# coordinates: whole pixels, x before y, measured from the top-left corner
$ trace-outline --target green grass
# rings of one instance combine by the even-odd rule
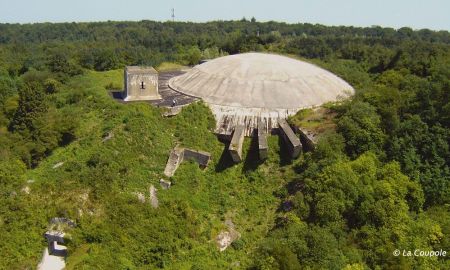
[[[304,109],[299,111],[293,116],[289,117],[288,121],[292,124],[296,126],[314,133],[319,135],[328,131],[335,129],[335,125],[334,121],[335,113],[328,107],[332,105],[324,105],[324,106],[312,109]]]
[[[162,62],[157,68],[156,66],[156,70],[159,72],[168,71],[180,70],[186,68],[188,68],[187,67],[177,63],[169,62]]]
[[[35,169],[28,171],[26,177],[37,180],[31,189],[43,198],[42,208],[48,208],[47,216],[64,216],[76,220],[79,225],[73,232],[74,239],[69,247],[68,269],[97,266],[108,267],[108,256],[118,253],[122,254],[114,267],[131,266],[141,268],[145,265],[162,266],[171,269],[188,269],[195,265],[219,269],[228,268],[231,262],[240,262],[241,266],[249,266],[251,259],[250,254],[273,226],[279,201],[275,195],[287,182],[293,170],[285,170],[293,164],[284,165],[280,158],[278,137],[269,137],[269,156],[265,163],[259,164],[254,150],[250,150],[251,139],[245,138],[243,156],[248,158],[243,163],[232,165],[230,156],[224,152],[225,147],[211,131],[215,124],[210,110],[203,103],[196,103],[184,108],[180,114],[171,118],[162,118],[160,110],[145,103],[120,104],[110,98],[105,87],[109,84],[120,84],[122,75],[120,71],[104,72],[91,72],[73,79],[67,88],[58,94],[61,100],[71,100],[75,94],[79,96],[76,102],[65,105],[62,109],[75,110],[80,120],[76,131],[77,140],[65,147],[57,149]],[[212,153],[212,161],[205,170],[200,170],[196,163],[184,162],[171,180],[173,185],[168,191],[159,187],[159,179],[166,178],[163,173],[169,152],[176,144]],[[221,230],[226,229],[224,222],[226,218],[231,218],[241,236],[242,245],[237,249],[231,247],[221,254],[215,244],[215,238]],[[153,210],[149,204],[139,203],[134,192],[148,193],[149,185],[154,185],[158,190],[159,208]],[[110,140],[102,142],[107,133],[114,134]],[[61,167],[53,169],[54,163],[65,162]],[[148,250],[165,250],[160,253]],[[128,245],[134,245],[131,252]]]

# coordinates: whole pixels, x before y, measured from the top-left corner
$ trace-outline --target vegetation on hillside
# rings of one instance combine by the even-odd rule
[[[174,22],[115,22],[17,25],[0,23],[0,225],[0,269],[35,268],[46,245],[43,235],[52,217],[66,217],[76,222],[69,248],[67,269],[230,269],[450,269],[450,260],[442,258],[392,256],[394,250],[450,250],[450,102],[450,33],[443,31],[380,28],[329,27],[307,24],[262,23],[244,20],[201,24]],[[174,118],[162,118],[160,109],[144,103],[121,104],[111,99],[107,91],[121,87],[123,65],[151,65],[165,69],[197,64],[199,60],[248,51],[274,52],[300,57],[335,72],[355,87],[356,95],[350,100],[327,106],[326,112],[302,111],[290,121],[316,129],[326,129],[315,150],[293,161],[285,160],[285,145],[275,136],[269,136],[269,158],[263,163],[258,162],[250,138],[245,141],[245,162],[233,165],[222,143],[211,133],[215,120],[206,105],[197,102],[186,107]],[[211,152],[213,161],[204,171],[192,162],[184,162],[171,180],[173,185],[168,191],[160,188],[159,183],[169,152],[176,145]],[[230,219],[241,236],[225,252],[219,252],[214,240]],[[150,184],[158,189],[159,208],[155,209],[138,199],[137,193],[147,194]]]

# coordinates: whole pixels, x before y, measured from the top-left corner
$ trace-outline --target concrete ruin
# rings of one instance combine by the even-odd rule
[[[311,132],[309,132],[306,130],[301,128],[297,128],[300,135],[300,140],[305,151],[311,151],[315,149],[315,145],[317,141],[316,135]]]
[[[150,203],[153,208],[158,208],[159,204],[159,202],[157,196],[157,190],[152,184],[149,188],[149,195]]]
[[[207,167],[211,159],[211,154],[207,152],[192,149],[175,147],[170,153],[164,172],[167,177],[172,177],[179,166],[184,160],[192,160],[199,164],[199,167],[203,169]]]
[[[291,158],[297,158],[300,154],[302,149],[302,145],[299,139],[291,128],[290,126],[285,119],[280,119],[278,122],[280,128],[279,129],[280,135],[284,140],[287,146]]]
[[[158,90],[158,72],[152,67],[131,66],[127,66],[124,71],[124,84],[123,101],[137,101],[156,100],[161,99]]]
[[[245,126],[241,125],[239,125],[235,127],[233,135],[228,149],[233,160],[236,163],[242,162],[243,158],[242,157],[242,148],[244,140],[245,130]]]
[[[65,237],[65,233],[61,231],[56,231],[50,230],[52,231],[47,231],[44,235],[47,241],[48,245],[48,253],[51,255],[65,257],[67,254],[67,249],[58,247],[61,245],[65,245],[66,243]]]
[[[48,231],[44,233],[44,236],[47,241],[48,245],[48,253],[49,255],[65,257],[67,255],[67,251],[64,246],[67,242],[68,237],[66,233],[67,229],[75,227],[75,223],[67,218],[56,217],[51,219]]]
[[[267,158],[268,154],[268,148],[267,135],[266,128],[264,122],[260,120],[258,123],[258,134],[257,132],[258,140],[258,151],[260,160],[264,160]]]
[[[170,188],[172,183],[169,181],[163,180],[165,179],[160,179],[160,186],[165,190],[169,189]]]
[[[296,59],[280,55],[264,53],[245,53],[220,57],[194,67],[185,73],[169,80],[169,87],[186,95],[202,99],[211,109],[217,122],[215,133],[222,135],[231,135],[236,126],[245,125],[245,136],[251,136],[256,128],[259,120],[266,122],[266,132],[269,133],[278,128],[278,121],[296,113],[301,109],[319,106],[327,102],[338,101],[354,94],[354,89],[346,82],[330,72],[310,63]]]
[[[227,226],[227,230],[224,230],[219,233],[216,238],[216,242],[217,246],[221,252],[222,252],[228,248],[232,243],[233,242],[241,237],[241,235],[235,228],[235,226],[231,219],[227,219],[226,221],[225,219],[225,225]]]
[[[187,148],[185,148],[183,154],[183,160],[192,160],[199,164],[199,167],[203,169],[205,169],[209,163],[211,159],[211,154],[203,151],[194,150]]]

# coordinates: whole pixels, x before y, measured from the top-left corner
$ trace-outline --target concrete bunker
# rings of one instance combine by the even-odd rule
[[[265,124],[266,132],[270,133],[278,128],[278,121],[296,113],[301,109],[316,107],[328,102],[337,101],[352,95],[355,91],[349,84],[334,74],[311,63],[280,55],[264,53],[244,53],[220,57],[203,63],[194,67],[182,75],[174,77],[169,80],[169,87],[178,92],[201,99],[211,108],[216,120],[215,133],[222,135],[231,135],[238,125],[245,125],[245,136],[251,136],[257,127],[258,121],[262,120]]]
[[[164,172],[167,177],[172,177],[179,166],[184,160],[192,160],[197,163],[198,163],[200,168],[205,169],[208,165],[211,159],[211,154],[207,152],[185,148],[176,147],[171,150]]]
[[[135,101],[156,100],[161,99],[158,89],[158,73],[153,67],[135,66],[127,66],[124,71],[124,88],[123,97],[124,101]]]

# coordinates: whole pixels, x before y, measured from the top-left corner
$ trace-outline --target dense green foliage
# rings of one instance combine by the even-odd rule
[[[51,217],[62,216],[77,221],[69,246],[68,269],[227,269],[231,268],[272,269],[450,269],[449,259],[437,258],[392,256],[394,249],[450,250],[450,33],[443,31],[380,28],[329,27],[307,24],[261,23],[243,20],[232,22],[188,23],[122,22],[15,25],[0,24],[0,269],[23,269],[36,267],[46,243],[42,236]],[[168,60],[183,65],[197,64],[199,60],[247,51],[267,51],[305,58],[338,74],[355,86],[357,94],[350,100],[329,106],[335,115],[335,128],[323,135],[316,149],[291,162],[283,158],[284,146],[275,135],[269,138],[269,158],[263,163],[258,163],[250,138],[245,141],[245,163],[232,165],[223,145],[211,132],[215,119],[203,103],[191,104],[174,118],[162,118],[162,110],[143,103],[121,104],[111,99],[107,90],[122,86],[122,66],[127,65],[158,65]],[[210,152],[212,163],[203,171],[194,163],[184,162],[171,180],[174,186],[168,190],[160,189],[159,183],[170,150],[176,144]],[[219,252],[214,240],[231,219],[241,236],[225,252]],[[148,194],[150,184],[158,188],[159,208],[155,209],[137,199],[136,193]]]

